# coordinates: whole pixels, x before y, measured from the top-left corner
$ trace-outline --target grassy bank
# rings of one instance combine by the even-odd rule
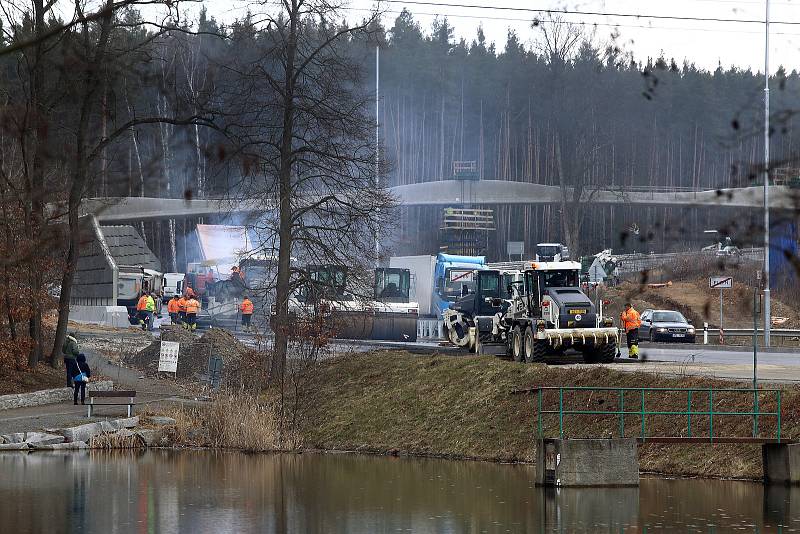
[[[490,357],[417,356],[402,352],[386,351],[342,357],[321,363],[306,378],[299,399],[303,422],[288,447],[474,458],[498,461],[532,461],[535,453],[535,396],[513,391],[538,386],[693,387],[702,388],[747,387],[739,384],[694,377],[664,377],[642,373],[619,372],[600,367],[566,368],[554,366],[516,364]],[[641,470],[666,474],[750,478],[761,477],[760,445],[658,445],[650,444],[640,447]],[[185,418],[185,428],[195,429],[193,444],[263,450],[288,448],[277,436],[275,419],[264,406],[273,405],[274,399],[245,402],[244,409],[230,406]],[[566,423],[568,437],[596,437],[617,435],[619,425],[616,417],[572,416]],[[686,435],[686,417],[652,416],[646,419],[648,435]],[[797,409],[800,398],[796,389],[786,389],[783,400],[784,437],[799,438]],[[585,393],[567,401],[571,409],[614,409],[619,404],[614,394]],[[752,418],[714,417],[714,435],[747,436],[752,430]],[[714,411],[750,411],[752,398],[719,393],[714,399]],[[648,409],[686,410],[686,396],[677,394],[657,395],[647,396]],[[693,419],[694,435],[707,435],[709,418],[697,414]],[[640,430],[642,421],[634,415],[625,417],[626,429],[632,434]],[[765,435],[774,435],[776,420],[765,418],[759,423]],[[708,411],[707,397],[698,395],[691,406],[694,411]],[[558,420],[552,417],[545,422],[545,435],[557,436]],[[775,411],[774,397],[762,397],[762,411]],[[247,419],[260,437],[250,436],[239,422]],[[548,410],[557,407],[557,395],[545,399]],[[638,409],[640,397],[633,397],[628,409]],[[248,416],[249,406],[261,412],[259,417]],[[196,429],[205,429],[201,439]]]

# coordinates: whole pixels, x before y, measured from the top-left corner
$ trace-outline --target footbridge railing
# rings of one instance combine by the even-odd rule
[[[783,438],[781,425],[782,393],[781,389],[676,388],[590,387],[573,386],[569,387],[536,387],[525,390],[536,395],[538,438],[546,438],[545,433],[555,431],[557,422],[558,437],[562,439],[578,438],[618,437],[637,438],[640,442],[679,443],[761,443],[790,442]]]

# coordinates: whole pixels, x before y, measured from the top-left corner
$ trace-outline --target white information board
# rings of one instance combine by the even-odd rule
[[[177,372],[177,368],[180,343],[178,342],[161,341],[159,362],[158,371],[161,372],[170,372],[175,373]]]

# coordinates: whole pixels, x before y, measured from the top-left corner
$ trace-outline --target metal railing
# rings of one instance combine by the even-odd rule
[[[565,416],[595,416],[616,417],[618,421],[618,431],[619,437],[637,438],[642,441],[707,441],[711,442],[732,441],[757,441],[762,442],[781,441],[781,390],[773,389],[653,388],[593,387],[571,386],[573,387],[537,387],[526,391],[537,391],[537,436],[544,439],[544,415],[558,415],[558,437],[563,439],[565,432]],[[568,394],[582,392],[591,394],[605,392],[616,393],[617,409],[569,409],[564,402],[569,401]],[[679,436],[647,435],[647,416],[668,416],[686,418],[685,435]],[[714,419],[722,417],[753,417],[752,436],[725,436],[715,435]],[[736,411],[714,410],[715,394],[717,399],[727,394],[752,396],[752,411]],[[648,394],[660,394],[662,398],[669,393],[686,394],[685,410],[652,409],[647,404]],[[759,431],[759,418],[774,417],[776,421],[775,438],[761,438]],[[775,395],[776,411],[761,411],[761,402],[758,398],[763,395]],[[558,409],[544,409],[545,395],[549,391],[558,392]],[[696,434],[698,429],[692,422],[699,417],[708,419],[707,433]],[[637,430],[632,434],[626,431],[626,416],[638,419]],[[696,402],[705,403],[706,409],[693,409]]]

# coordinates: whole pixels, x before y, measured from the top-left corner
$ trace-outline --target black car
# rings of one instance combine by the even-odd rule
[[[675,342],[695,342],[695,329],[682,314],[676,311],[668,310],[645,310],[641,315],[641,325],[639,328],[639,336],[641,340]]]

